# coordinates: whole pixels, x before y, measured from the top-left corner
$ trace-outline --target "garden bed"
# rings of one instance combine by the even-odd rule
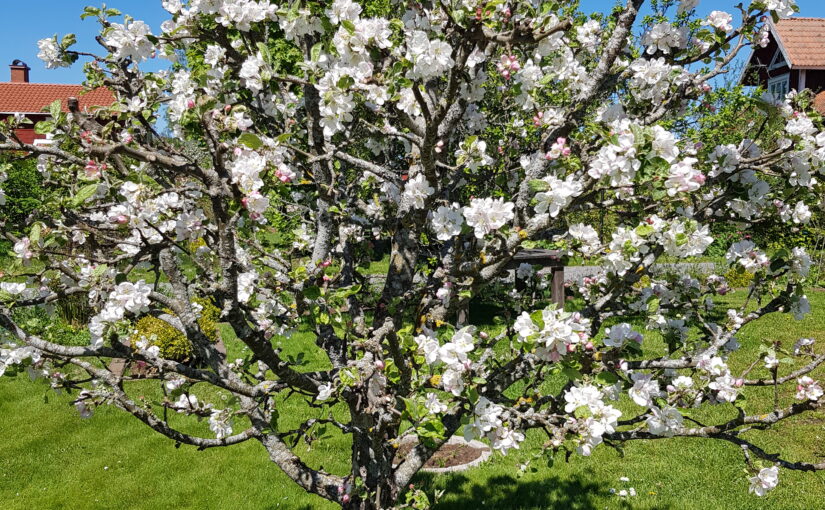
[[[454,436],[425,463],[421,471],[436,472],[449,472],[462,471],[482,463],[490,457],[491,453],[490,447],[479,441],[467,441],[460,437]],[[418,444],[415,438],[409,437],[402,440],[396,455],[396,463],[400,463],[412,450]]]

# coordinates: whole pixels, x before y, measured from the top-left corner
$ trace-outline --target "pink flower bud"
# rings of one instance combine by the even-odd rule
[[[385,367],[385,363],[381,360],[376,360],[374,363],[375,368],[378,370],[383,371]]]
[[[744,379],[739,378],[738,380],[737,378],[734,384],[735,387],[740,388],[743,386],[744,386]]]
[[[489,334],[483,331],[479,333],[479,337],[484,340],[486,340],[489,338]]]
[[[346,504],[347,503],[350,501],[350,497],[348,494],[344,494],[342,497],[342,503]]]
[[[567,351],[568,353],[572,353],[576,351],[576,345],[574,344],[567,344]]]
[[[594,345],[592,342],[588,341],[585,345],[585,349],[588,351],[590,351],[594,350]]]

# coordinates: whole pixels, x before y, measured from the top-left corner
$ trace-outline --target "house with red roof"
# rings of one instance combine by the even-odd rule
[[[82,85],[35,83],[30,82],[30,69],[23,61],[15,60],[10,67],[10,82],[0,82],[0,121],[18,113],[24,115],[33,122],[15,130],[16,135],[23,143],[33,143],[37,140],[46,139],[45,135],[36,134],[34,127],[37,122],[47,120],[50,116],[48,112],[49,106],[56,100],[61,100],[63,112],[68,112],[68,104],[69,98],[76,98],[82,111],[92,111],[96,108],[110,106],[115,100],[112,92],[104,87],[86,91]]]
[[[769,42],[764,48],[756,48],[752,53],[740,81],[745,85],[761,86],[775,98],[780,99],[791,90],[801,91],[807,89],[812,90],[816,95],[815,105],[819,111],[825,111],[825,18],[791,17],[774,22],[769,19]]]

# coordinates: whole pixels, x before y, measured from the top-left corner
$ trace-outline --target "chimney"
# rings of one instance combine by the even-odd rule
[[[14,60],[10,66],[11,74],[11,82],[16,83],[29,83],[29,74],[30,68],[26,64],[26,63],[20,60]]]

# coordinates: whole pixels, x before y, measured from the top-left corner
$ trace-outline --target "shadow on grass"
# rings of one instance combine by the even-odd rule
[[[582,479],[564,479],[554,476],[548,476],[538,480],[524,481],[509,475],[500,475],[480,480],[474,480],[463,474],[455,474],[443,480],[438,480],[441,475],[426,473],[420,473],[416,478],[418,484],[430,492],[435,489],[447,489],[441,501],[432,508],[436,510],[478,510],[482,508],[515,510],[544,509],[587,510],[604,505],[604,498],[609,496],[609,487]],[[609,508],[630,508],[629,501],[616,497],[615,504],[611,504]]]

